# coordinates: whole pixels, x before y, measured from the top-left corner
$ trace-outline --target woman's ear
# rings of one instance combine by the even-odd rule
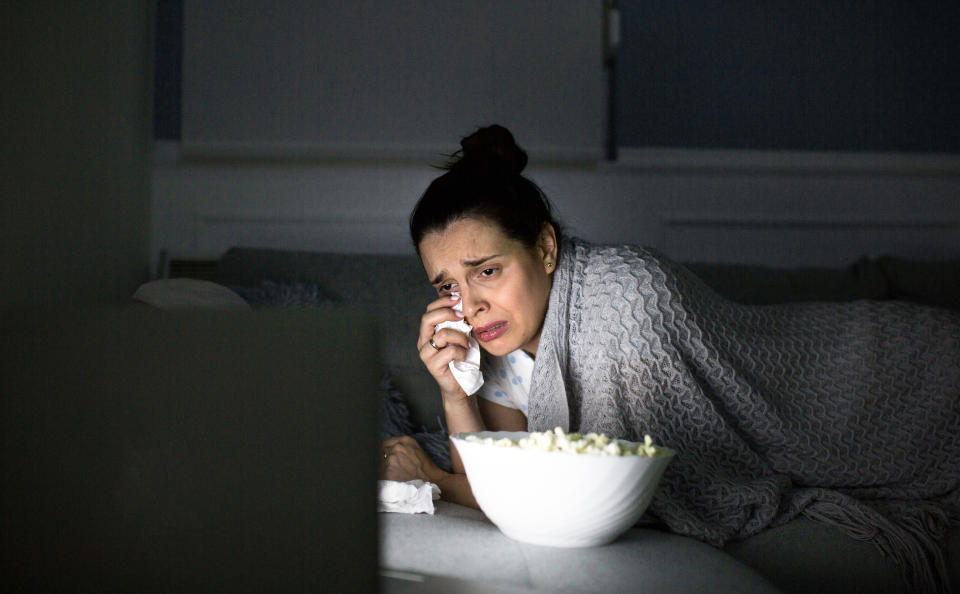
[[[545,222],[541,228],[538,238],[537,247],[546,271],[549,274],[555,270],[557,259],[558,249],[555,230],[552,224]]]

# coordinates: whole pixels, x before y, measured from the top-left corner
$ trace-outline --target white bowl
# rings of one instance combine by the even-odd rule
[[[461,458],[474,495],[482,511],[506,536],[522,542],[559,547],[581,547],[607,544],[634,525],[649,505],[661,476],[675,452],[668,448],[657,446],[661,452],[654,456],[606,456],[522,449],[518,447],[501,447],[464,440],[468,436],[518,439],[527,436],[528,432],[486,432],[460,433],[451,436]]]

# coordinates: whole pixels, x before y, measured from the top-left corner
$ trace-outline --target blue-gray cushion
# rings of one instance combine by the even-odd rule
[[[379,321],[381,358],[392,372],[395,386],[406,395],[412,418],[419,425],[433,425],[436,418],[444,416],[436,383],[420,361],[416,347],[420,318],[426,307],[436,296],[416,255],[339,254],[257,248],[232,248],[220,258],[217,270],[218,279],[228,286],[257,286],[265,280],[284,284],[297,283],[319,286],[334,299],[368,309]]]
[[[382,378],[378,391],[380,439],[384,439],[388,437],[404,435],[411,435],[440,468],[448,472],[452,471],[450,456],[450,444],[447,432],[441,424],[437,430],[430,430],[425,427],[417,428],[410,416],[409,410],[404,394],[393,386],[391,375],[388,371]]]
[[[324,290],[320,285],[295,282],[289,283],[282,283],[266,280],[255,286],[235,286],[231,287],[233,291],[241,296],[251,305],[257,308],[276,309],[312,307],[321,308],[336,305],[339,301]]]

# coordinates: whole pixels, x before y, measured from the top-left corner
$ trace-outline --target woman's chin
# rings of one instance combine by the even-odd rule
[[[480,342],[479,345],[484,351],[493,356],[504,356],[517,349],[512,348],[498,340],[494,340],[486,343]]]

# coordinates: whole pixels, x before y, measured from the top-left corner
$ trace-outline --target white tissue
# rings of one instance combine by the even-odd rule
[[[440,498],[440,489],[436,484],[419,480],[413,480],[405,482],[386,480],[378,480],[378,511],[383,512],[410,513],[421,513],[434,514],[434,501]]]
[[[451,328],[466,334],[468,339],[468,347],[465,361],[451,361],[449,366],[457,382],[468,396],[477,392],[484,382],[480,368],[480,351],[478,341],[471,335],[472,327],[462,319],[455,322],[449,321],[441,322],[435,326],[435,333],[443,328]],[[452,308],[456,311],[462,312],[462,300],[458,300],[457,304]],[[459,293],[451,293],[451,296],[459,297]]]

